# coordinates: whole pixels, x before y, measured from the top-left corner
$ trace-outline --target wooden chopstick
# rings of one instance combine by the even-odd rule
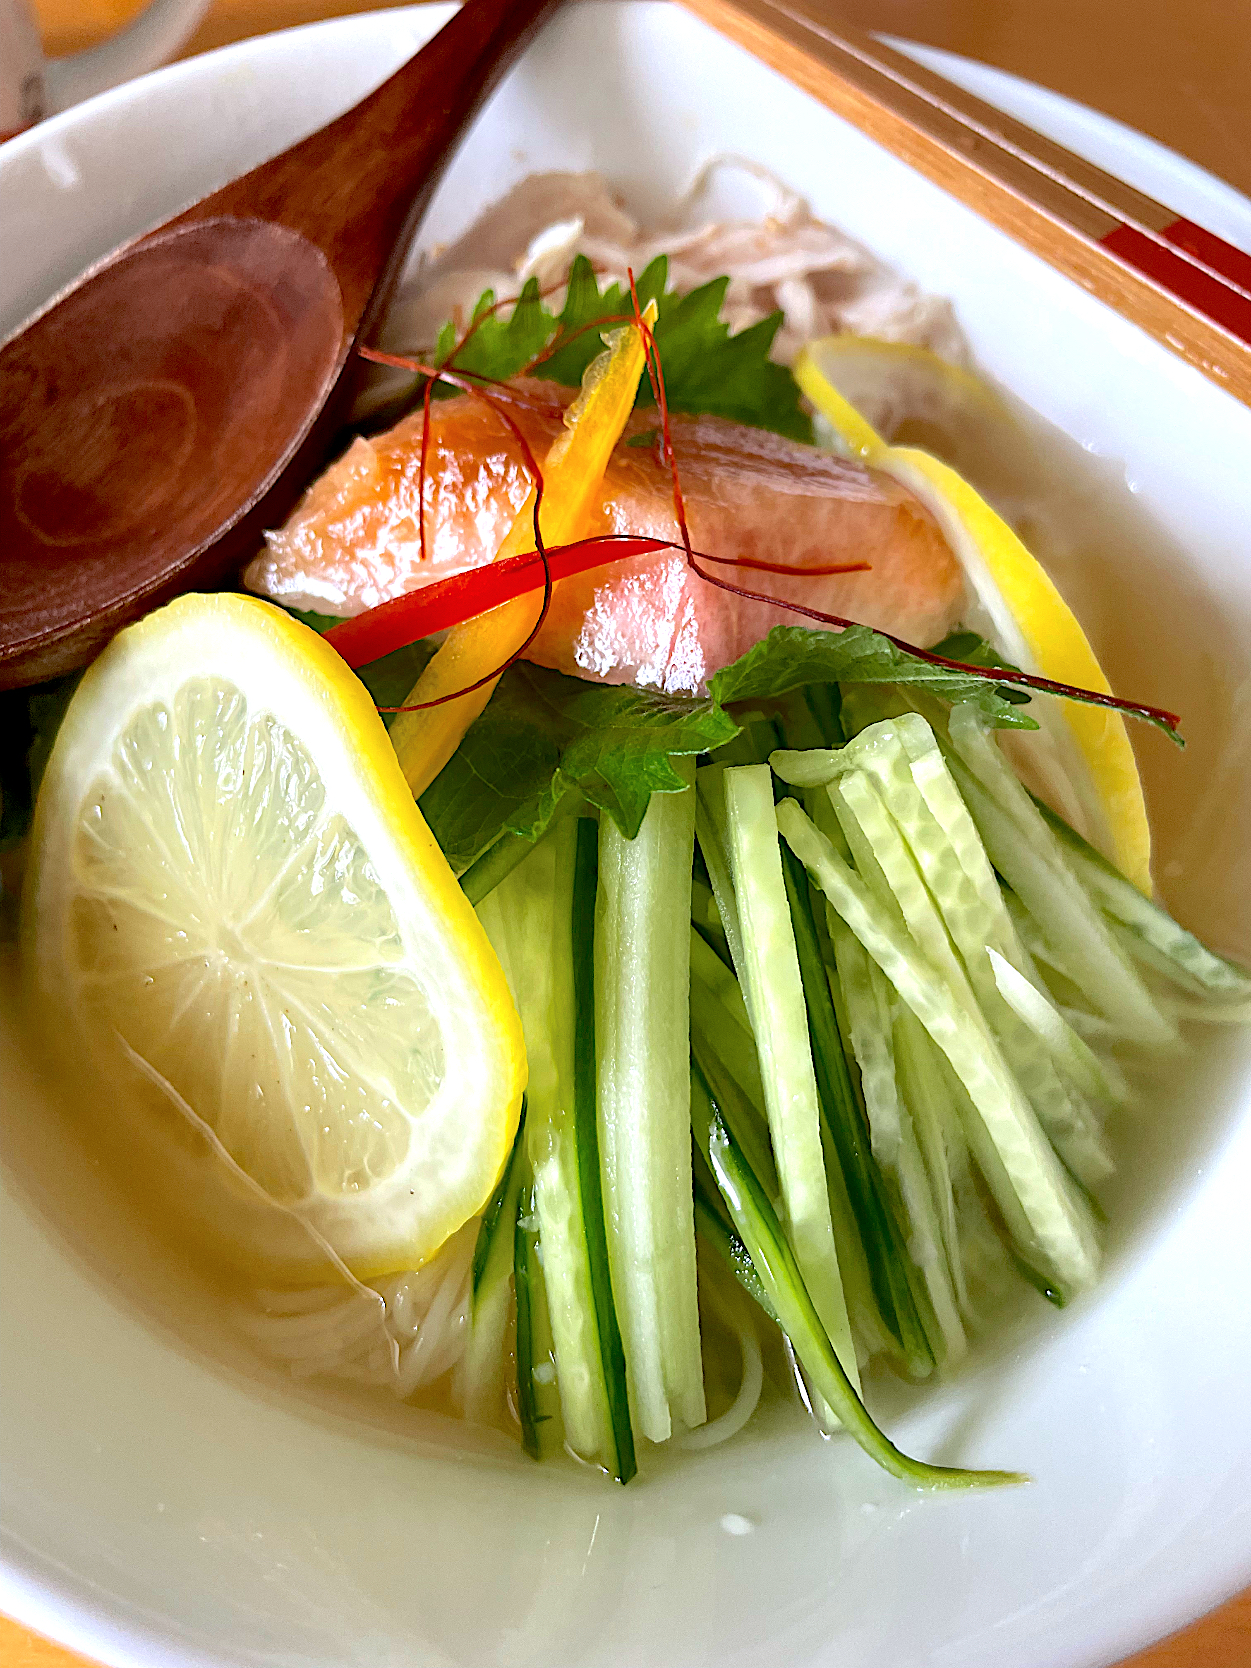
[[[830,20],[823,0],[683,0],[690,9],[1137,325],[1232,394],[1251,406],[1251,257],[861,31]]]

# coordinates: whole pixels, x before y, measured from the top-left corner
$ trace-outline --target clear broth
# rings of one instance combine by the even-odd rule
[[[1251,821],[1251,621],[1201,583],[1180,547],[1148,517],[1115,464],[1095,458],[1015,401],[1018,442],[994,458],[954,459],[1027,538],[1084,625],[1115,688],[1136,698],[1181,710],[1187,743],[1184,753],[1143,725],[1133,726],[1154,832],[1156,881],[1172,913],[1216,947],[1251,963],[1251,866],[1245,856]],[[383,1391],[328,1380],[296,1379],[262,1359],[230,1320],[241,1286],[189,1251],[175,1212],[138,1193],[126,1165],[73,1094],[56,1090],[54,1073],[19,1020],[16,951],[0,947],[0,1082],[4,1087],[3,1162],[57,1239],[114,1301],[139,1308],[145,1319],[215,1370],[246,1380],[259,1395],[298,1397],[312,1415],[346,1417],[418,1442],[514,1464],[518,1450],[504,1431],[471,1426],[453,1416],[446,1380],[404,1405]],[[1218,1138],[1249,1055],[1245,1032],[1195,1030],[1189,1056],[1140,1084],[1142,1102],[1113,1129],[1119,1169],[1105,1192],[1111,1267],[1128,1255],[1174,1196],[1194,1163]],[[1019,1345],[1046,1312],[1025,1290],[974,1351],[974,1362]],[[753,1429],[760,1434],[800,1416],[780,1350],[767,1354],[766,1395]],[[717,1386],[713,1413],[733,1394],[737,1353],[727,1337],[710,1369]],[[935,1389],[879,1385],[873,1395],[884,1412],[892,1415]]]

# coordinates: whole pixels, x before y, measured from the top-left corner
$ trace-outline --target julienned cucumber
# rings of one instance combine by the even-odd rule
[[[485,922],[503,941],[504,958],[525,1031],[529,1069],[525,1150],[534,1179],[534,1200],[566,1441],[573,1450],[625,1482],[636,1470],[623,1358],[609,1275],[601,1198],[594,1079],[593,949],[591,942],[595,879],[594,823],[588,841],[577,819],[561,822],[498,887],[480,911]]]
[[[715,1103],[698,1069],[693,1073],[692,1116],[695,1134],[767,1296],[812,1386],[866,1453],[891,1474],[920,1489],[946,1489],[1004,1485],[1028,1480],[1018,1473],[978,1471],[932,1466],[902,1454],[875,1425],[846,1374],[813,1305],[794,1256],[777,1217]]]
[[[1125,928],[1135,953],[1191,991],[1224,1000],[1251,1002],[1251,972],[1214,953],[1146,896],[1045,804],[1035,798],[1033,803],[1062,846],[1067,863],[1104,913]]]
[[[525,1450],[538,1461],[559,1449],[561,1420],[553,1344],[541,1259],[532,1179],[527,1175],[518,1193],[514,1225],[514,1283],[516,1302],[516,1360],[518,1413]]]
[[[482,1218],[475,1247],[472,1269],[472,1314],[470,1340],[466,1351],[464,1373],[466,1411],[471,1418],[489,1421],[502,1409],[504,1350],[514,1256],[513,1233],[524,1162],[525,1100],[506,1169]]]
[[[754,1029],[771,1134],[791,1242],[817,1310],[852,1383],[858,1388],[859,1376],[835,1245],[822,1148],[820,1111],[808,1029],[808,1019],[780,855],[771,770],[763,764],[727,769],[724,778],[727,839],[735,899],[739,914],[743,961],[741,972]]]
[[[684,792],[654,794],[636,838],[627,840],[606,816],[599,830],[598,892],[595,901],[595,1029],[599,1136],[610,1263],[636,1419],[642,1432],[656,1443],[668,1439],[675,1424],[689,1429],[705,1421],[692,1194],[689,1088],[690,901],[695,814],[694,761],[678,759],[690,783]]]
[[[571,916],[575,1043],[574,1098],[578,1169],[585,1239],[590,1272],[600,1364],[606,1388],[606,1409],[610,1426],[614,1474],[624,1485],[637,1471],[628,1393],[625,1356],[614,1299],[603,1205],[598,1129],[595,1022],[596,1009],[594,928],[598,857],[598,831],[595,821],[583,817],[574,826],[576,846]]]
[[[808,1025],[822,1119],[840,1169],[866,1261],[874,1300],[882,1321],[901,1352],[906,1352],[905,1338],[914,1339],[919,1327],[905,1269],[907,1250],[881,1184],[881,1174],[871,1157],[868,1125],[854,1090],[814,920],[806,871],[788,847],[780,853],[808,1016]]]
[[[522,1012],[531,1069],[525,1125],[478,1235],[467,1383],[469,1404],[497,1414],[503,1374],[481,1368],[506,1326],[511,1272],[517,1311],[518,1406],[526,1448],[537,1456],[558,1440],[626,1480],[635,1470],[632,1422],[657,1441],[704,1418],[694,1244],[709,1274],[714,1258],[783,1330],[819,1421],[843,1424],[881,1465],[920,1487],[1015,1481],[1010,1475],[934,1469],[902,1456],[874,1425],[859,1399],[855,1348],[917,1378],[958,1357],[987,1290],[1015,1267],[1055,1303],[1092,1280],[1098,1265],[1098,1204],[1084,1187],[1108,1172],[1097,1108],[1127,1096],[1120,1070],[1102,1049],[1122,1039],[1171,1044],[1176,1016],[1239,1018],[1251,1005],[1251,975],[1205,950],[1021,787],[976,712],[880,689],[860,700],[855,690],[796,693],[743,719],[740,734],[695,773],[683,758],[686,789],[654,795],[634,841],[606,819],[560,819],[534,849],[502,842],[465,881],[496,946]],[[1183,993],[1156,999],[1129,956],[1166,972]],[[759,1362],[739,1393],[744,1418],[759,1388]],[[775,774],[803,793],[778,802]]]
[[[718,1259],[771,1320],[777,1320],[772,1304],[746,1248],[737,1233],[723,1199],[701,1153],[695,1173],[695,1217],[697,1238],[714,1252]]]
[[[1033,916],[1043,936],[1060,954],[1093,1010],[1111,1020],[1126,1037],[1154,1046],[1165,1046],[1175,1041],[1175,1030],[1152,999],[1141,978],[1109,930],[1101,914],[1064,859],[1056,837],[975,713],[958,705],[948,721],[949,764],[992,862]]]
[[[1098,1263],[1098,1247],[1090,1215],[1039,1128],[1033,1112],[986,1029],[926,959],[902,925],[878,904],[862,879],[846,865],[793,799],[778,806],[778,823],[789,845],[950,1061],[977,1115],[971,1118],[966,1133],[988,1183],[1024,1255],[1038,1254],[1058,1280],[1079,1290],[1092,1282]]]
[[[907,1370],[914,1377],[924,1376],[947,1352],[947,1339],[940,1324],[933,1289],[936,1272],[928,1258],[927,1228],[933,1209],[909,1110],[902,1097],[894,1045],[895,1000],[888,981],[844,922],[827,906],[836,973],[835,985],[847,1012],[847,1033],[859,1071],[862,1096],[886,1195],[903,1232],[908,1255],[889,1267],[893,1278],[905,1277],[917,1320],[915,1326],[906,1325],[911,1313],[902,1297],[895,1306],[901,1325]],[[830,819],[836,833],[839,828],[831,810]]]

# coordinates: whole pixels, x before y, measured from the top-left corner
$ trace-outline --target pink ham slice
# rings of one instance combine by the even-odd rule
[[[923,647],[940,639],[960,618],[965,598],[961,570],[926,509],[888,477],[815,448],[720,418],[675,416],[672,435],[693,545],[710,555],[785,564],[796,576],[714,566],[709,570],[746,589],[872,625]],[[243,577],[249,587],[289,605],[349,616],[436,579],[489,562],[529,492],[529,479],[518,441],[481,401],[463,396],[435,405],[427,460],[425,561],[421,560],[417,496],[422,419],[418,412],[381,437],[357,441],[313,486]],[[806,623],[782,606],[739,598],[692,574],[680,551],[634,560],[564,581],[556,589],[548,617],[527,658],[585,677],[692,693],[779,623]],[[655,414],[636,413],[627,435],[645,443],[619,445],[607,473],[596,531],[631,532],[678,540],[670,474],[649,437]],[[509,406],[539,462],[557,432],[570,390],[532,382],[526,388],[545,407]],[[870,563],[869,572],[803,577],[803,569],[858,561]]]

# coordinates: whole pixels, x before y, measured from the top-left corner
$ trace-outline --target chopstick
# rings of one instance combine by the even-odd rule
[[[1134,323],[1234,396],[1251,406],[1251,256],[859,30],[827,18],[824,0],[683,0],[690,9]]]

